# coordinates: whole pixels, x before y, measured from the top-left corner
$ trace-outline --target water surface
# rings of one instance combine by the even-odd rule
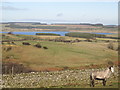
[[[36,33],[49,33],[60,34],[61,36],[65,36],[66,33],[70,33],[69,32],[61,31],[50,31],[48,32],[13,32],[11,33],[16,34],[29,35],[36,35]],[[92,32],[92,34],[100,34],[105,35],[114,34],[112,33],[100,33]],[[1,33],[9,33],[7,32],[0,32]],[[90,33],[89,31],[88,33]]]
[[[61,36],[65,36],[66,33],[68,33],[70,32],[60,31],[53,32],[55,31],[52,31],[48,32],[13,32],[11,33],[16,34],[29,35],[36,35],[36,33],[49,33],[60,34]],[[9,33],[7,32],[1,32],[4,33]]]

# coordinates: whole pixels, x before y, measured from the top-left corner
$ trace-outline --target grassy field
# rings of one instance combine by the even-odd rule
[[[108,49],[107,47],[109,43],[107,42],[78,42],[71,44],[70,43],[46,41],[42,40],[27,40],[26,42],[30,43],[32,45],[27,46],[22,44],[23,41],[17,41],[13,42],[17,45],[10,45],[6,43],[5,43],[2,45],[3,51],[2,50],[3,56],[3,60],[10,59],[12,60],[13,59],[17,62],[19,62],[25,65],[26,66],[28,66],[35,70],[40,71],[38,70],[55,69],[60,68],[67,67],[71,68],[84,66],[97,65],[106,64],[108,60],[115,62],[118,60],[118,52],[115,50]],[[39,43],[40,43],[42,47],[46,47],[49,49],[46,49],[34,47],[35,43],[36,44]],[[10,35],[8,36],[16,39],[25,37],[25,35],[18,36]],[[3,49],[7,47],[12,47],[12,49],[11,50],[6,52],[6,51]],[[49,36],[41,36],[43,37],[38,36],[38,37],[42,38],[51,38]],[[117,48],[117,42],[114,42],[114,48]],[[58,38],[60,36],[53,36],[52,38]],[[76,39],[71,37],[70,38],[66,37],[65,37],[67,39]],[[33,37],[35,37],[34,35]],[[26,36],[27,38],[27,35]],[[99,41],[99,38],[98,39]]]
[[[2,57],[3,65],[6,62],[14,62],[21,64],[35,72],[23,73],[17,74],[11,73],[13,69],[10,66],[10,73],[8,74],[3,74],[3,87],[12,88],[39,88],[43,87],[52,88],[90,88],[89,83],[89,75],[91,71],[91,70],[95,71],[98,67],[100,69],[104,69],[107,67],[108,61],[112,61],[115,65],[116,67],[118,64],[118,53],[117,49],[118,47],[118,43],[116,39],[102,38],[96,38],[96,41],[95,41],[90,42],[86,41],[85,42],[86,38],[79,38],[63,36],[46,36],[26,35],[19,35],[7,34],[3,34],[2,40],[4,41],[6,40],[10,40],[10,42],[7,41],[2,43]],[[115,78],[111,77],[108,81],[106,86],[104,87],[102,86],[102,82],[96,82],[95,87],[96,88],[118,88],[118,69],[116,68],[115,74]],[[78,39],[83,41],[71,43],[49,41],[51,39],[55,39],[74,40]],[[113,49],[109,49],[108,46],[112,41]],[[34,44],[35,46],[38,43],[43,47],[39,48],[35,47]],[[23,42],[27,42],[31,45],[23,45]],[[13,40],[17,40],[19,41],[11,41]],[[45,47],[49,48],[47,49],[43,48]],[[3,70],[6,72],[6,69]],[[14,44],[10,43],[14,42]],[[25,39],[27,40],[22,40]]]

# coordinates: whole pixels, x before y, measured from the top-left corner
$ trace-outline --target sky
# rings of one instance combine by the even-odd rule
[[[51,23],[95,23],[112,24],[117,24],[118,22],[118,2],[4,2],[0,8],[2,8],[2,21],[5,22],[34,22]]]

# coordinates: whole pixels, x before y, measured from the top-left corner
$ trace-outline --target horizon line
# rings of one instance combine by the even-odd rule
[[[37,22],[38,23],[42,23],[40,24],[44,23],[48,25],[49,24],[97,24],[110,25],[120,25],[118,24],[107,24],[99,23],[95,23],[83,22],[50,22],[52,23],[46,22],[34,21],[0,21],[0,23],[33,23]]]

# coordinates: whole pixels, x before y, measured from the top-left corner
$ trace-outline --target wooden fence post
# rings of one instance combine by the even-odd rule
[[[14,66],[12,66],[12,76],[14,73]]]
[[[5,74],[7,74],[7,66],[5,66]]]

